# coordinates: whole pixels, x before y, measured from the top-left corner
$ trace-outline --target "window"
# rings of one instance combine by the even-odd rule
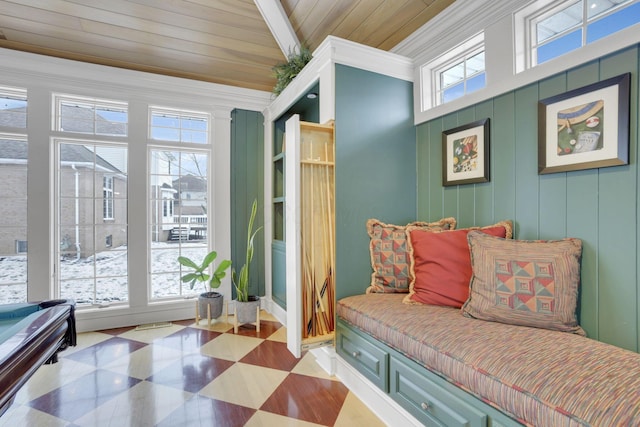
[[[114,219],[113,214],[114,199],[113,186],[114,181],[112,176],[103,176],[103,219],[108,220]]]
[[[439,72],[440,82],[438,90],[438,97],[439,103],[445,103],[482,88],[486,85],[485,76],[485,71],[484,50],[476,52],[472,52],[454,64]]]
[[[421,67],[422,107],[422,111],[453,100],[478,90],[486,86],[485,58],[484,53],[484,34],[479,34],[447,52],[436,59]]]
[[[0,87],[0,126],[12,128],[27,128],[27,95],[26,90],[17,88],[6,88]]]
[[[541,1],[534,2],[516,14],[516,33],[518,38],[522,39],[526,47],[521,52],[517,53],[517,72],[544,63],[614,33],[640,22],[640,2],[631,0],[567,0],[559,2]]]
[[[180,142],[204,144],[208,143],[209,124],[210,120],[207,113],[179,110],[157,107],[150,107],[150,138],[155,140],[162,141]]]
[[[58,131],[107,136],[128,136],[128,105],[124,102],[100,99],[87,98],[75,96],[58,94],[54,96],[55,102],[55,120],[54,129]]]
[[[55,139],[56,153],[56,234],[59,244],[57,255],[57,284],[59,298],[74,298],[79,305],[103,305],[128,301],[127,234],[127,150],[126,145],[117,145],[99,141],[84,141]]]
[[[0,303],[4,304],[27,301],[27,188],[28,146],[26,135],[0,134],[0,192],[2,200],[0,204]],[[9,117],[12,125],[16,124],[15,119],[20,119],[20,115],[4,115],[0,114],[1,119]],[[17,107],[26,109],[26,100],[23,107]]]
[[[195,260],[202,259],[208,251],[208,229],[210,206],[208,194],[210,190],[208,172],[209,168],[210,154],[208,150],[179,150],[168,148],[155,148],[150,151],[150,212],[152,216],[151,227],[150,257],[151,261],[151,300],[177,298],[203,291],[199,289],[190,290],[188,284],[181,283],[182,267],[177,261],[178,256],[183,255]]]
[[[16,240],[16,254],[26,254],[28,250],[27,240]]]

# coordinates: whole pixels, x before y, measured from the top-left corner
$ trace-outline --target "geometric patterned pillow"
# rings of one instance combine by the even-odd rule
[[[370,285],[365,293],[405,293],[409,291],[409,273],[410,259],[408,253],[407,240],[405,232],[406,226],[386,224],[376,219],[369,219],[366,225],[368,234],[370,238],[370,255],[373,272]],[[433,222],[413,222],[407,225],[433,231],[454,230],[457,221],[452,217]]]
[[[580,274],[582,243],[580,239],[571,238],[549,241],[539,241],[507,240],[474,231],[467,236],[470,249],[473,274],[470,283],[470,294],[462,309],[463,314],[468,317],[517,325],[549,329],[586,335],[583,329],[579,326],[576,313]]]

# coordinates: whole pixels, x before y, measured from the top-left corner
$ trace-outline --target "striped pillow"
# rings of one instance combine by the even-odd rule
[[[468,317],[517,325],[549,329],[586,335],[584,331],[578,324],[576,312],[578,292],[580,280],[580,267],[582,244],[581,240],[573,238],[550,241],[529,241],[504,239],[473,231],[467,236],[470,249],[473,274],[470,283],[470,294],[462,309],[463,314]]]

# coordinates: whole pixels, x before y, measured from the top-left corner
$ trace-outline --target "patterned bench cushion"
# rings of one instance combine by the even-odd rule
[[[399,351],[427,368],[526,425],[539,426],[621,426],[640,425],[640,354],[629,351],[574,334],[465,318],[458,309],[439,306],[402,304],[403,294],[368,294],[344,298],[337,303],[337,313],[339,317]]]

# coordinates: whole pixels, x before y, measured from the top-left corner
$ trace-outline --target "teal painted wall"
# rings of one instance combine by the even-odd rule
[[[577,237],[583,240],[582,276],[580,308],[581,324],[590,337],[638,352],[640,337],[640,287],[638,283],[640,216],[639,208],[640,178],[638,174],[638,83],[640,57],[638,45],[586,64],[418,126],[417,131],[417,217],[421,220],[431,220],[448,216],[457,217],[459,227],[491,224],[503,219],[512,219],[515,223],[516,239],[554,239],[566,237]],[[597,82],[627,72],[632,72],[630,114],[630,165],[547,175],[537,175],[537,101],[542,99]],[[486,117],[491,118],[491,181],[487,183],[444,188],[441,184],[441,132]]]
[[[365,293],[372,272],[368,250],[369,240],[366,230],[366,221],[370,218],[377,218],[388,223],[405,223],[414,219],[416,210],[416,168],[415,153],[416,135],[413,120],[412,83],[342,65],[336,65],[335,75],[336,117],[335,125],[336,143],[335,200],[336,208],[336,298]]]
[[[232,266],[239,271],[245,261],[247,233],[247,228],[253,200],[258,198],[258,212],[255,222],[255,227],[263,226],[264,190],[264,116],[258,112],[239,110],[232,111],[231,134],[231,252]],[[254,257],[250,271],[250,294],[265,296],[264,241],[264,233],[260,230],[254,242]]]

